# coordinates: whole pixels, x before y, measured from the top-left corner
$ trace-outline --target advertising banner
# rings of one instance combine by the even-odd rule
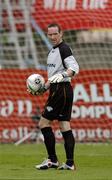
[[[33,16],[37,23],[42,29],[46,29],[46,28],[49,23],[56,22],[60,24],[64,30],[81,29],[101,28],[112,28],[112,4],[111,0],[35,0],[33,6]]]
[[[72,80],[72,84],[74,93],[73,105],[72,109],[71,122],[71,127],[72,125],[74,135],[77,141],[82,142],[99,142],[112,140],[112,75],[112,70],[107,70],[84,70],[79,72],[81,73]],[[48,96],[48,92],[41,96],[33,96],[29,94],[26,89],[26,79],[30,74],[35,73],[39,73],[44,76],[46,81],[46,71],[40,71],[33,69],[31,70],[0,70],[0,142],[15,142],[26,136],[33,130],[37,128],[39,118],[44,106],[46,100]],[[56,120],[53,124],[53,128],[57,141],[61,141],[62,137]]]

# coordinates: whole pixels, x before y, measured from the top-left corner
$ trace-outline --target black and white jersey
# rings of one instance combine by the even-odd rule
[[[58,45],[52,48],[48,55],[47,62],[48,78],[49,78],[58,73],[62,73],[63,72],[67,69],[70,69],[74,71],[76,75],[79,71],[79,66],[75,58],[74,57],[72,52],[69,46],[63,41],[64,42],[62,42]],[[70,82],[72,78],[68,77],[63,79],[64,82]]]

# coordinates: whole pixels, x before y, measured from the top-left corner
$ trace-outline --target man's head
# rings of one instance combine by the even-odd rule
[[[50,40],[54,46],[55,46],[61,43],[62,41],[62,36],[63,34],[61,29],[59,25],[54,23],[53,23],[49,25],[48,26],[47,31],[47,35]]]

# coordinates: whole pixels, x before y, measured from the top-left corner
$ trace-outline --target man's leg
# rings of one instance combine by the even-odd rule
[[[66,163],[67,165],[72,166],[74,163],[74,152],[75,140],[73,136],[72,130],[67,130],[69,131],[62,132],[62,133],[64,140],[64,144],[66,155],[66,160],[67,158]]]
[[[75,143],[75,139],[72,132],[70,125],[70,122],[68,121],[60,121],[60,126],[64,141],[64,145],[66,156],[66,163],[59,167],[59,169],[68,169],[75,170],[76,168],[74,162],[74,153]]]
[[[44,137],[44,141],[48,155],[48,159],[51,159],[52,162],[57,162],[57,158],[55,148],[55,139],[53,131],[52,133],[52,128],[50,127],[45,127],[41,129],[41,131]]]
[[[44,162],[40,163],[42,164],[36,165],[37,170],[38,169],[44,169],[53,168],[57,168],[59,165],[56,154],[55,147],[55,137],[51,127],[50,126],[51,122],[48,120],[42,117],[41,118],[39,124],[39,126],[44,137],[44,141],[48,156],[48,160],[47,158]]]

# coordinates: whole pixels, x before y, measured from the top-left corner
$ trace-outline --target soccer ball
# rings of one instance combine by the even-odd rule
[[[44,86],[45,82],[45,81],[42,75],[38,74],[33,74],[28,77],[26,82],[27,86],[28,89],[32,91],[30,92],[35,92],[33,93],[37,92]]]

